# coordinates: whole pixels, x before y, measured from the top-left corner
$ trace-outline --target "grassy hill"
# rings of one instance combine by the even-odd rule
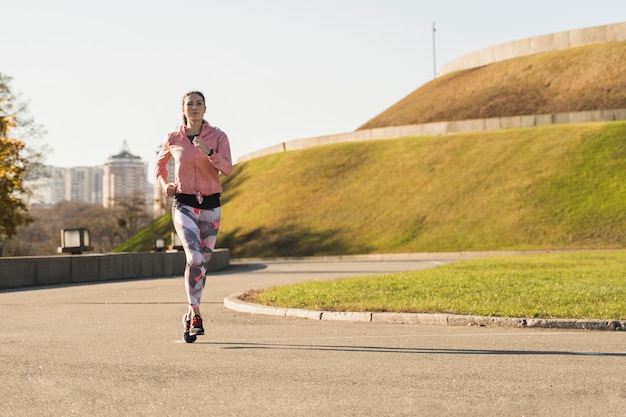
[[[430,137],[412,137],[392,140],[336,144],[260,157],[236,165],[232,175],[224,180],[223,213],[218,246],[230,248],[233,257],[265,257],[439,251],[570,248],[623,248],[626,236],[626,121],[543,127]],[[511,60],[447,75],[431,81],[366,124],[361,128],[461,119],[615,108],[626,108],[626,41],[588,46]],[[172,228],[168,213],[115,250],[120,251],[149,251],[154,237],[168,237]]]
[[[541,114],[606,109],[626,108],[626,68],[623,64],[626,59],[626,42],[611,42],[591,45],[513,59],[445,75],[427,83],[358,128],[363,129],[434,122],[534,114]]]
[[[614,122],[491,132],[479,134],[340,144],[258,158],[241,165],[227,182],[220,244],[231,249],[234,256],[266,256],[309,255],[546,248],[593,248],[622,247],[626,239],[626,182],[626,123]]]
[[[510,249],[585,248],[622,248],[626,238],[626,121],[555,126],[435,137],[416,137],[382,141],[337,144],[261,157],[236,165],[233,174],[224,182],[223,215],[218,246],[231,248],[233,257],[256,257]],[[118,250],[149,250],[153,238],[164,234],[150,226]],[[167,226],[167,221],[160,220],[161,227]]]

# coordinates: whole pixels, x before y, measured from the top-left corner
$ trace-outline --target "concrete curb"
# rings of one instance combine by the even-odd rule
[[[244,293],[238,293],[224,297],[224,307],[231,310],[245,313],[319,320],[372,322],[379,322],[399,324],[413,324],[462,326],[499,327],[534,328],[619,331],[626,331],[626,321],[610,320],[560,319],[518,318],[457,315],[453,314],[398,313],[376,312],[338,312],[316,311],[300,309],[275,307],[256,304],[243,301],[239,298]]]

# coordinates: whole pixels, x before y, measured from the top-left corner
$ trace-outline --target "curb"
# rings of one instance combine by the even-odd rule
[[[612,320],[558,319],[524,318],[491,317],[485,316],[471,316],[450,314],[368,312],[339,312],[317,311],[293,308],[285,308],[261,305],[243,301],[239,298],[244,293],[238,293],[224,297],[224,307],[231,310],[245,313],[318,320],[341,321],[376,322],[382,323],[462,326],[536,328],[590,330],[619,331],[626,331],[626,321]]]

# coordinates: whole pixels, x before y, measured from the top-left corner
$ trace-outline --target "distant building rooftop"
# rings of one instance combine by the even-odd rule
[[[138,156],[131,154],[129,150],[128,144],[126,140],[124,140],[120,151],[117,155],[113,155],[108,158],[110,162],[114,160],[125,159],[132,159],[138,160],[142,159]]]

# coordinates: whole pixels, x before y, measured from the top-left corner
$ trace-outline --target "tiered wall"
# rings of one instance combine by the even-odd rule
[[[390,139],[412,136],[440,135],[454,133],[465,133],[481,131],[555,124],[603,121],[626,120],[626,109],[613,109],[582,112],[530,115],[458,121],[441,122],[360,130],[356,131],[287,141],[240,157],[237,162],[242,162],[265,155],[334,143],[369,140]],[[626,22],[581,29],[534,37],[515,41],[480,50],[457,59],[443,66],[440,74],[458,71],[518,57],[597,43],[616,41],[626,41]]]
[[[514,41],[479,50],[463,56],[444,65],[438,75],[444,75],[448,73],[482,66],[501,61],[535,54],[555,51],[592,44],[619,41],[626,41],[626,22],[613,24],[573,30],[533,37]]]

